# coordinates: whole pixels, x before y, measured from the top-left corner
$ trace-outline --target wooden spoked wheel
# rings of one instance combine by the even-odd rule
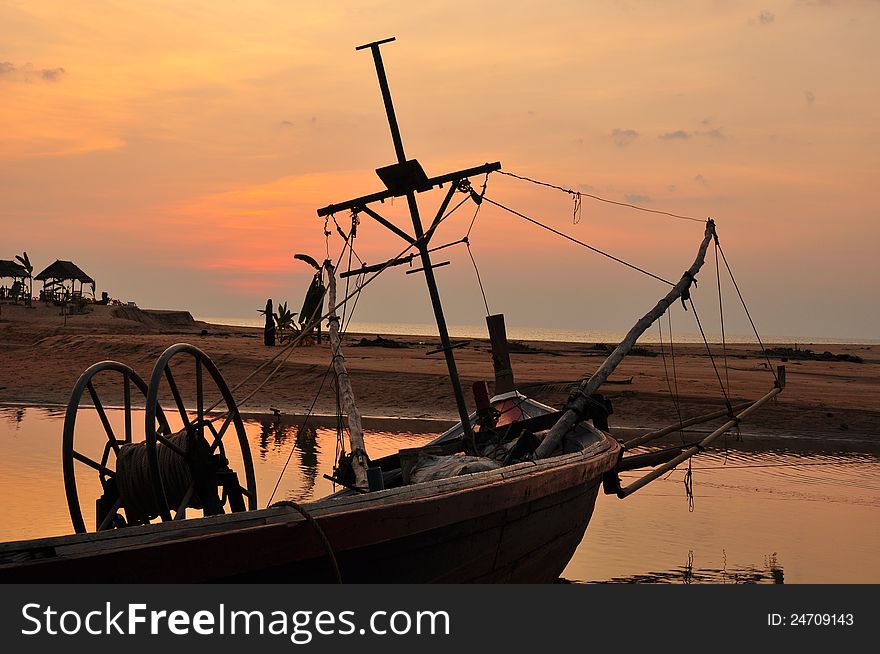
[[[244,426],[235,402],[221,374],[208,355],[190,344],[177,344],[167,349],[158,360],[153,370],[146,396],[145,435],[156,505],[162,519],[166,521],[184,518],[187,507],[203,509],[205,515],[225,514],[227,505],[231,511],[253,510],[257,508],[256,484],[252,459]],[[162,421],[160,396],[170,394],[183,428],[172,435]],[[230,468],[226,448],[231,445],[237,449],[244,478],[243,485],[235,471]],[[218,413],[209,416],[205,390],[206,383],[219,392]],[[172,479],[171,470],[181,470],[183,461],[188,472]],[[172,370],[172,362],[181,378],[177,378]],[[229,437],[231,426],[233,435]]]
[[[96,502],[96,516],[95,527],[99,531],[125,525],[130,523],[119,512],[124,509],[116,482],[116,458],[124,445],[143,440],[143,432],[133,433],[132,390],[146,398],[148,386],[139,375],[127,365],[113,361],[102,361],[88,368],[80,377],[76,383],[67,406],[63,430],[62,463],[65,489],[71,521],[76,532],[83,533],[87,531],[80,503],[76,480],[77,467],[74,463],[79,463],[97,473],[104,494]],[[83,401],[87,395],[97,415],[106,437],[99,457],[91,456],[76,449],[77,418],[81,410],[89,408]],[[113,428],[105,406],[122,405],[123,422],[121,433],[117,434]],[[159,408],[156,413],[156,420],[167,429],[164,413]],[[108,390],[121,377],[121,389]],[[105,400],[113,400],[105,404],[99,394],[99,390],[105,394]],[[80,420],[81,430],[85,428]]]

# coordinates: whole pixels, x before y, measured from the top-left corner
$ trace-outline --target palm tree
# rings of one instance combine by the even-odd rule
[[[27,252],[23,251],[22,255],[16,255],[14,259],[18,260],[27,271],[28,275],[28,281],[27,296],[26,300],[27,306],[32,306],[32,280],[33,266],[30,261]]]
[[[288,307],[286,301],[278,304],[277,309],[274,314],[274,318],[276,323],[276,328],[279,335],[279,342],[288,341],[299,334],[300,330],[295,323],[296,312],[291,312]]]

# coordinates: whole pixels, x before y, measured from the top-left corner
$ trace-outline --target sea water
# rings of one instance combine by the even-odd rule
[[[625,337],[625,331],[611,331],[507,325],[506,332],[509,339],[516,340],[579,343],[596,343],[617,344]],[[388,336],[423,336],[427,338],[438,338],[436,323],[386,323],[353,321],[345,326],[348,333]],[[880,344],[879,339],[863,338],[820,337],[805,335],[784,335],[762,334],[762,343],[801,344],[854,344],[871,345]],[[264,328],[264,318],[200,316],[196,319],[217,325]],[[448,329],[451,338],[488,338],[486,325],[457,325],[449,324]],[[703,343],[703,336],[697,331],[675,331],[675,342],[686,343]],[[727,343],[757,344],[754,334],[727,334],[724,335]],[[639,339],[638,343],[660,343],[660,334],[655,330],[650,330]],[[706,336],[710,343],[721,343],[722,335],[708,330]],[[664,331],[664,342],[668,341],[668,333]]]

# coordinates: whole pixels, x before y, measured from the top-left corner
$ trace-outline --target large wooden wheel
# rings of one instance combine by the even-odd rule
[[[223,514],[227,505],[231,511],[252,510],[257,508],[256,484],[252,459],[244,426],[235,402],[219,370],[205,353],[190,344],[177,344],[167,349],[158,360],[153,370],[146,396],[145,432],[149,463],[159,515],[165,521],[184,518],[187,507],[203,509],[205,515]],[[164,426],[160,398],[170,393],[183,428],[172,437]],[[206,381],[219,392],[219,417],[209,417],[205,391]],[[239,481],[237,473],[228,466],[227,445],[237,448],[245,483]],[[179,479],[171,480],[169,470],[181,468],[182,461],[190,473],[182,487],[178,482],[176,493],[168,493]],[[189,373],[186,384],[180,383],[172,370],[172,362],[180,372]],[[227,438],[231,426],[235,436]]]
[[[146,399],[148,387],[141,377],[127,365],[113,361],[103,361],[93,365],[82,374],[75,385],[67,406],[63,430],[62,462],[65,490],[71,520],[76,533],[87,532],[77,488],[77,462],[97,474],[104,494],[97,499],[95,529],[100,530],[131,524],[120,512],[124,510],[116,482],[116,458],[123,446],[144,440],[142,431],[135,432],[132,411],[132,389]],[[85,453],[76,448],[78,440],[82,449],[87,445],[84,438],[76,439],[79,411],[88,409],[88,403],[82,402],[87,396],[103,427],[106,440],[100,448],[91,442],[93,450],[101,449],[100,456],[92,452]],[[122,427],[120,435],[114,430],[104,406],[122,406]],[[156,420],[167,430],[168,424],[160,408],[156,413]],[[80,429],[90,429],[80,420]],[[121,380],[121,387],[113,384]]]

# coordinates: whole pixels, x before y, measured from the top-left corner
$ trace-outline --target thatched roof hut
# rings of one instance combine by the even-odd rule
[[[0,260],[0,278],[7,277],[17,279],[25,279],[29,277],[29,274],[26,268],[20,264],[12,260]]]
[[[29,301],[30,297],[30,291],[25,282],[30,278],[30,274],[26,268],[17,262],[12,260],[0,260],[0,279],[5,278],[12,278],[12,282],[8,288],[4,283],[0,288],[0,301],[11,301],[17,303],[21,300]]]
[[[95,280],[70,261],[57,260],[33,278],[38,281],[43,281],[43,299],[47,300],[54,299],[66,299],[77,294],[81,297],[84,284],[90,284],[93,297],[95,288]],[[75,282],[80,282],[80,287],[78,293],[75,288]],[[71,282],[69,290],[66,286],[67,281]]]
[[[71,261],[57,260],[33,278],[39,281],[59,280],[60,281],[77,281],[94,285],[95,281]]]

